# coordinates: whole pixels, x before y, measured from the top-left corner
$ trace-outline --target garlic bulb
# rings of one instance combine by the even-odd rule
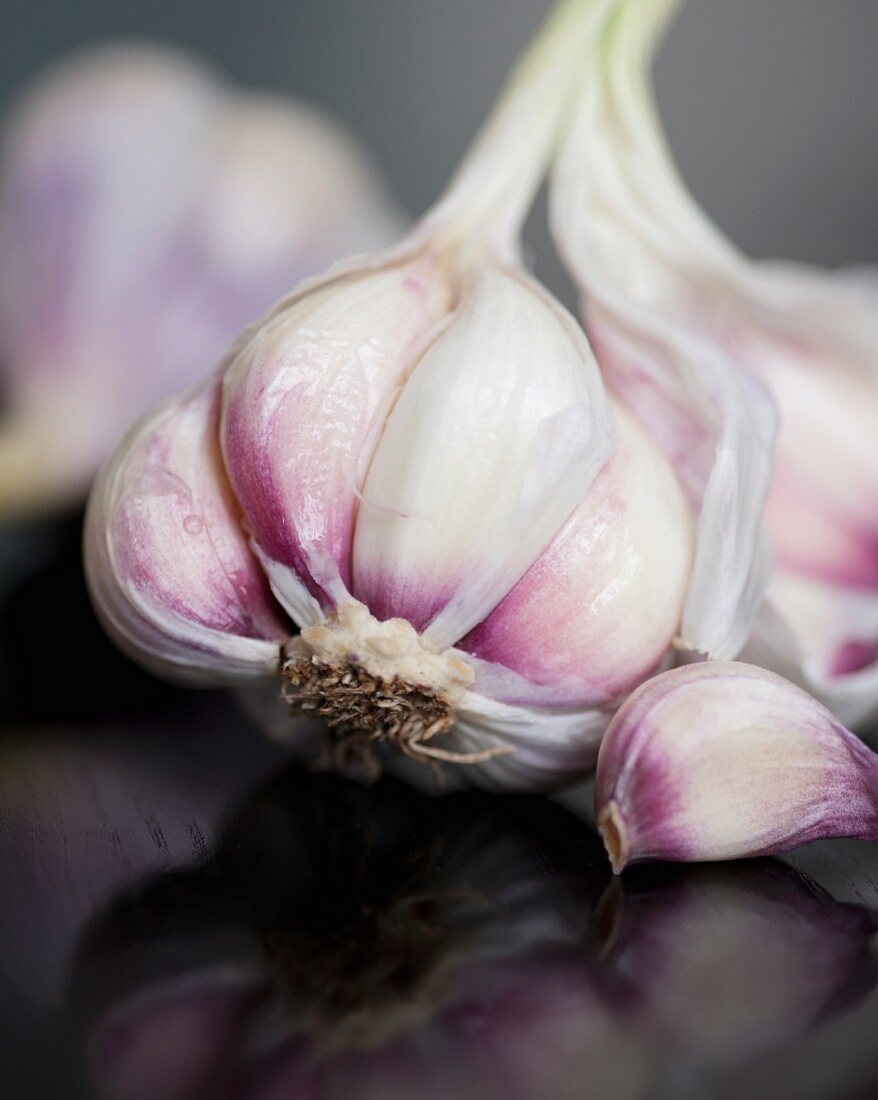
[[[501,787],[545,788],[574,779],[592,765],[612,709],[641,681],[670,663],[698,568],[717,590],[699,589],[715,631],[744,638],[759,581],[758,538],[739,539],[732,577],[722,533],[759,524],[746,492],[708,516],[640,420],[608,393],[582,329],[520,265],[517,238],[587,58],[613,0],[563,0],[442,197],[395,249],[346,262],[296,290],[231,348],[215,378],[138,426],[104,469],[89,504],[85,561],[97,609],[125,647],[150,667],[195,678],[263,680],[276,695],[283,679],[293,713],[327,721],[326,752],[335,764],[389,755],[466,764],[469,779]],[[301,629],[295,637],[278,639],[285,615]],[[208,521],[226,528],[193,548]],[[267,577],[275,606],[255,581],[257,568]],[[213,429],[194,414],[199,408],[218,418]],[[176,494],[178,501],[152,502],[153,491]],[[295,743],[297,726],[288,716],[285,736]],[[735,415],[750,415],[742,397]],[[734,468],[745,477],[747,455]]]
[[[0,429],[0,518],[73,505],[85,492],[99,464],[134,419],[157,400],[202,377],[244,325],[296,280],[351,250],[376,247],[394,237],[399,221],[370,166],[347,133],[312,109],[270,96],[231,91],[202,63],[168,49],[114,45],[71,60],[28,92],[8,123],[0,165],[0,337],[4,414]]]
[[[605,735],[598,758],[595,798],[596,815],[614,870],[618,873],[631,861],[649,859],[688,861],[732,859],[783,851],[816,839],[847,836],[878,841],[878,757],[803,690],[768,671],[738,662],[700,662],[662,673],[638,689],[618,711]]]
[[[611,386],[639,415],[670,454],[682,454],[687,485],[704,498],[695,580],[684,620],[683,636],[713,656],[732,657],[740,651],[763,587],[745,575],[741,549],[752,542],[769,475],[767,442],[772,414],[758,387],[767,386],[780,409],[780,428],[765,517],[777,567],[745,656],[782,672],[818,695],[848,724],[865,725],[878,711],[878,472],[874,443],[878,430],[876,287],[866,275],[834,275],[787,264],[753,262],[739,253],[698,208],[678,176],[663,138],[649,87],[648,68],[659,31],[680,0],[622,0],[590,67],[555,173],[553,203],[556,240],[585,293],[588,330]],[[737,586],[750,584],[749,616],[740,616],[731,645],[699,643],[698,619],[710,597],[698,588],[711,580],[700,551],[705,538],[725,540],[723,574]],[[719,412],[710,437],[698,431],[697,406],[706,397]],[[724,510],[740,496],[739,522],[733,526],[722,521]],[[687,378],[688,396],[681,404],[676,379]]]

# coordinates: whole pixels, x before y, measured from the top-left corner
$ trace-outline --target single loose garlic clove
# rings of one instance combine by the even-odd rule
[[[174,678],[209,683],[270,674],[280,666],[280,647],[292,630],[274,602],[240,525],[237,507],[225,478],[218,447],[219,388],[215,381],[179,400],[164,405],[133,428],[123,446],[101,472],[90,499],[85,528],[85,569],[93,600],[105,627],[120,646],[148,667]]]
[[[230,91],[210,69],[180,51],[119,44],[77,56],[36,84],[13,113],[5,130],[0,175],[0,363],[3,374],[3,419],[0,425],[0,517],[72,506],[86,490],[99,464],[135,418],[156,401],[206,375],[244,325],[271,305],[292,283],[350,251],[383,245],[398,232],[399,221],[361,150],[339,126],[312,109],[271,96]]]
[[[731,859],[783,851],[815,839],[845,836],[878,840],[878,758],[827,710],[798,687],[763,669],[735,662],[708,662],[688,665],[660,675],[640,687],[619,710],[606,733],[598,760],[595,800],[598,823],[614,869],[618,874],[631,861],[650,859],[686,861]]]

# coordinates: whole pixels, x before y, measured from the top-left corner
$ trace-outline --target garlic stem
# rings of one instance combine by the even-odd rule
[[[630,148],[634,153],[624,168],[626,176],[647,169],[651,209],[662,210],[661,224],[684,240],[709,251],[712,263],[733,270],[738,261],[737,250],[716,229],[689,195],[666,140],[652,90],[651,65],[662,38],[683,0],[622,0],[614,16],[606,22],[599,55],[603,78],[602,96],[608,119],[615,131],[618,148]],[[579,132],[574,143],[584,148],[594,140],[592,115],[583,102],[580,118],[573,125]],[[641,225],[648,240],[657,230]],[[637,210],[631,210],[627,217],[637,218]]]
[[[619,0],[559,0],[538,36],[513,71],[505,89],[438,202],[422,221],[416,234],[441,235],[456,242],[466,239],[469,247],[490,245],[506,260],[518,260],[517,237],[553,151],[556,137],[586,61],[585,55],[590,44],[596,41],[607,14],[616,6]]]

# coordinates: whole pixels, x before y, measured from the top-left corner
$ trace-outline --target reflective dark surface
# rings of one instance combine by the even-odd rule
[[[812,846],[786,859],[697,867],[645,866],[614,881],[587,816],[588,791],[557,802],[466,793],[426,797],[389,778],[372,787],[295,771],[221,695],[188,693],[161,686],[113,653],[92,621],[70,553],[78,535],[71,520],[22,568],[0,611],[0,651],[9,654],[0,702],[0,1097],[62,1100],[360,1100],[364,1098],[650,1098],[799,1097],[819,1099],[878,1096],[878,852],[873,845],[841,842]],[[47,636],[36,615],[54,609],[56,629]]]

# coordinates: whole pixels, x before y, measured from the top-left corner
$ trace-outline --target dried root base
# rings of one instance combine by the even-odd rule
[[[375,777],[381,772],[376,747],[383,742],[394,746],[410,758],[434,768],[437,761],[467,764],[483,762],[507,750],[494,749],[473,753],[455,753],[427,743],[453,728],[455,709],[444,696],[396,678],[389,680],[374,676],[358,666],[327,663],[313,656],[308,660],[290,661],[283,670],[290,683],[285,686],[284,696],[297,713],[323,717],[331,732],[330,765],[344,772],[352,767],[363,768],[369,776]]]

